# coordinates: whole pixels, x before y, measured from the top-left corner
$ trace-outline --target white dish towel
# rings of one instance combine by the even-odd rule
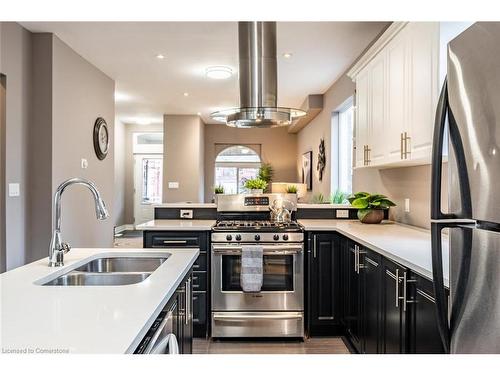
[[[263,283],[263,247],[258,245],[250,245],[246,246],[242,246],[240,280],[240,284],[244,292],[258,292],[261,290]]]

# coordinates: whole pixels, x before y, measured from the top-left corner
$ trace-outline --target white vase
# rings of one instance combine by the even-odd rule
[[[263,189],[250,189],[250,194],[263,194]]]

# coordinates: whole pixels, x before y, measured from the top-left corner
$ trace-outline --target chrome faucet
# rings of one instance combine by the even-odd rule
[[[61,233],[61,198],[63,193],[68,186],[75,184],[82,185],[88,188],[92,193],[95,202],[96,216],[98,220],[105,220],[109,215],[104,202],[96,186],[91,182],[81,178],[73,178],[65,181],[59,185],[54,196],[52,220],[53,218],[53,233],[49,248],[49,267],[58,267],[64,265],[64,254],[71,250],[70,244],[62,242]]]

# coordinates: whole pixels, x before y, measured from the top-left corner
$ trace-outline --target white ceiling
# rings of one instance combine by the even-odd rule
[[[125,123],[135,123],[140,119],[161,124],[163,114],[195,114],[200,112],[206,123],[212,122],[209,116],[211,112],[225,108],[239,106],[239,92],[237,76],[238,59],[237,22],[23,22],[23,26],[33,32],[52,32],[85,58],[116,81],[117,100],[116,107],[117,117]],[[323,93],[350,65],[387,24],[382,22],[279,22],[277,26],[278,72],[278,106],[299,107],[307,95]],[[212,80],[205,77],[205,68],[212,65],[228,65],[237,73],[227,80]],[[281,56],[288,51],[294,55],[289,60]],[[162,53],[166,59],[158,60],[156,55]],[[182,94],[188,92],[187,98]]]

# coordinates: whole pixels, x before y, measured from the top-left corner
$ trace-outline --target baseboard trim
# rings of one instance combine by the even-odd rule
[[[135,225],[133,224],[123,224],[125,225],[115,226],[114,229],[114,234],[116,235],[121,233],[127,230],[135,230]]]

